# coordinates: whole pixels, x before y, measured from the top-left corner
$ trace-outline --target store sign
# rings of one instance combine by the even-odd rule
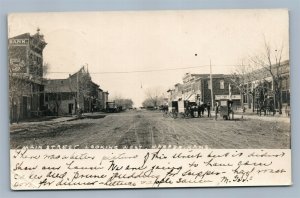
[[[25,64],[24,60],[20,60],[19,58],[11,58],[10,61],[10,66],[13,72],[24,72]]]
[[[240,100],[241,98],[241,96],[239,95],[231,95],[231,97],[228,95],[215,95],[215,100],[229,99],[228,100],[230,99],[235,100]]]
[[[10,45],[27,45],[29,41],[28,39],[10,39],[9,42]]]

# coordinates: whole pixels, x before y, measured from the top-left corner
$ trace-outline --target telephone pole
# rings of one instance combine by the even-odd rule
[[[214,108],[214,103],[213,94],[213,90],[212,75],[212,70],[211,59],[210,61],[210,80],[211,94],[211,106],[213,110]]]

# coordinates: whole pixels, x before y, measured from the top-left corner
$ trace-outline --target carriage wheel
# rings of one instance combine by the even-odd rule
[[[184,118],[184,114],[182,112],[180,113],[179,114],[179,118]]]
[[[174,114],[173,112],[173,118],[176,119],[178,115],[177,115],[176,111]]]
[[[169,118],[168,112],[163,112],[163,117],[167,118],[168,116]]]

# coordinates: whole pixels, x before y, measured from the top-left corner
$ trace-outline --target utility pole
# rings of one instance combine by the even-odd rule
[[[76,106],[77,110],[78,111],[80,107],[79,106],[79,72],[77,72],[77,84],[76,82],[77,86],[77,108]],[[81,71],[81,70],[80,69],[80,71]]]
[[[242,83],[240,91],[241,93],[240,92],[241,99],[240,99],[242,111],[244,108],[244,98],[245,86],[244,88],[245,82],[245,70],[243,62],[243,59],[242,61],[242,76],[243,74],[242,79]]]
[[[212,109],[214,109],[214,105],[213,94],[213,89],[212,76],[212,72],[211,59],[210,61],[210,80],[211,94],[211,105]]]

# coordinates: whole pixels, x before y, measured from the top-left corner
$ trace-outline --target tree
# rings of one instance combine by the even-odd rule
[[[230,76],[230,80],[231,84],[239,90],[241,97],[241,108],[244,109],[244,99],[243,95],[246,94],[248,94],[249,90],[248,89],[248,83],[251,82],[252,75],[251,74],[253,70],[252,69],[250,66],[251,65],[246,65],[244,64],[244,60],[241,61],[243,62],[239,65],[236,65],[233,71]]]
[[[279,110],[279,114],[282,114],[282,103],[281,99],[282,81],[282,69],[283,69],[281,64],[282,62],[283,44],[279,49],[275,48],[275,50],[265,39],[264,42],[264,51],[260,54],[252,57],[251,60],[256,66],[264,70],[264,71],[269,73],[272,79],[273,90],[274,102],[274,107],[276,107],[277,106]]]
[[[83,110],[85,109],[81,109],[84,107],[85,100],[91,96],[92,94],[92,82],[91,77],[88,71],[85,70],[83,66],[79,71],[72,75],[70,75],[68,79],[69,81],[68,86],[69,84],[69,89],[75,101],[75,107],[76,113],[79,109]],[[80,105],[83,104],[83,106]]]
[[[143,102],[143,106],[145,107],[150,106],[157,107],[163,104],[164,99],[163,94],[163,92],[161,88],[159,87],[151,87],[153,88],[148,88],[145,92],[146,98]]]
[[[154,107],[153,101],[152,100],[148,98],[149,99],[145,99],[142,103],[142,106],[145,107]]]
[[[122,98],[114,100],[116,105],[119,106],[120,106],[124,109],[128,109],[133,107],[133,101],[130,99],[125,99]]]
[[[134,103],[133,103],[132,99],[125,98],[119,94],[117,94],[113,99],[113,100],[117,106],[122,107],[122,109],[127,109],[132,108]]]
[[[84,111],[88,111],[89,109],[89,104],[91,99],[92,93],[92,82],[91,77],[88,71],[85,71],[84,66],[83,68],[79,74],[78,81],[78,87],[79,97],[81,95],[84,106]],[[80,97],[79,99],[80,102]]]

